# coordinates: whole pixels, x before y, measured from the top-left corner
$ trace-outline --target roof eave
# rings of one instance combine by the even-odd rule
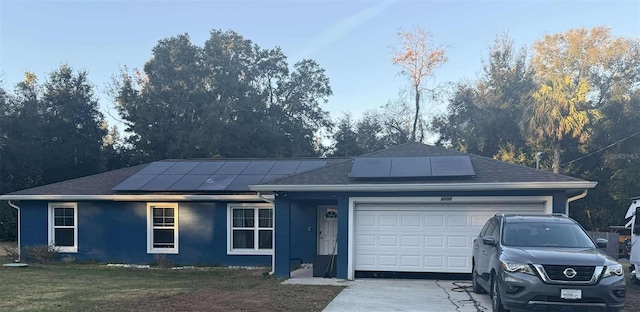
[[[265,201],[259,194],[235,195],[210,195],[168,194],[138,194],[136,195],[0,195],[0,200],[5,200],[12,201],[16,200],[53,201]]]
[[[261,192],[266,191],[338,191],[342,192],[347,191],[376,191],[380,192],[399,191],[480,191],[503,190],[540,190],[559,189],[563,190],[576,189],[593,189],[597,184],[597,182],[585,181],[570,181],[566,182],[511,182],[489,183],[469,183],[425,184],[351,184],[329,185],[250,185],[249,188],[253,191]]]

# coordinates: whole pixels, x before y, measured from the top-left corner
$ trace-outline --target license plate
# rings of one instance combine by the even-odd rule
[[[573,300],[577,299],[581,299],[582,295],[582,291],[578,289],[561,289],[561,293],[560,295],[562,299],[573,299]]]

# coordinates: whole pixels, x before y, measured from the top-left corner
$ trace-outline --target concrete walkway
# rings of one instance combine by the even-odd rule
[[[324,312],[360,311],[364,312],[387,311],[430,311],[447,312],[451,311],[464,312],[480,312],[491,311],[491,302],[489,296],[485,294],[481,295],[473,293],[471,287],[471,281],[440,280],[432,279],[359,279],[352,281],[329,278],[313,278],[308,268],[303,269],[292,272],[292,277],[282,283],[284,284],[313,285],[324,285],[347,286],[325,309]]]

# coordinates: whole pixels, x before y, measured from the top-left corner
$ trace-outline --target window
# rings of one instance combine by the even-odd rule
[[[50,245],[54,246],[58,252],[67,253],[77,253],[78,249],[77,240],[77,203],[49,203],[49,225],[48,240]]]
[[[266,204],[228,204],[228,254],[272,254],[273,250],[273,209],[272,205]]]
[[[147,203],[147,221],[148,227],[147,252],[150,253],[167,253],[178,254],[178,203]]]

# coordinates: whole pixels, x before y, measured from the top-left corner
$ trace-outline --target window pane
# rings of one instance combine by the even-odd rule
[[[259,233],[259,249],[272,249],[272,230],[260,230]]]
[[[264,227],[269,228],[273,227],[273,214],[272,209],[259,209],[259,227],[266,228]]]
[[[174,246],[174,230],[172,229],[154,229],[153,232],[153,247],[156,248],[173,248]]]
[[[73,217],[74,213],[74,208],[64,208],[64,215],[67,217]]]
[[[163,218],[159,217],[154,217],[153,220],[153,225],[156,226],[162,226],[163,224]]]
[[[174,217],[174,209],[172,208],[164,208],[164,216],[167,217]]]
[[[54,225],[57,226],[64,226],[64,217],[60,217],[56,216],[55,218],[54,216]]]
[[[64,226],[74,226],[74,220],[73,215],[71,216],[65,216],[64,219]]]
[[[174,218],[172,217],[166,217],[164,222],[165,224],[163,225],[168,226],[174,226]]]
[[[239,248],[246,248],[253,249],[254,247],[254,231],[252,230],[234,230],[233,233],[233,247],[234,249]]]
[[[55,246],[74,246],[74,229],[72,228],[56,228],[54,233],[55,239]]]
[[[64,216],[64,209],[62,208],[54,208],[54,216],[58,217],[59,216]]]
[[[161,208],[153,208],[153,216],[156,217],[162,217],[163,215],[163,209]]]
[[[252,209],[233,209],[233,227],[254,227],[254,210]]]

